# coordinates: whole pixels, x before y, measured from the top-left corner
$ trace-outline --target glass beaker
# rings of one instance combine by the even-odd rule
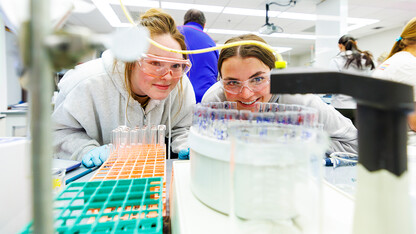
[[[231,202],[230,217],[234,233],[260,233],[264,234],[273,233],[283,233],[287,234],[298,233],[321,233],[321,213],[320,209],[322,168],[321,160],[328,146],[329,139],[325,133],[319,130],[300,126],[264,123],[245,123],[243,124],[234,124],[228,128],[232,144],[231,149],[230,169],[231,183]]]

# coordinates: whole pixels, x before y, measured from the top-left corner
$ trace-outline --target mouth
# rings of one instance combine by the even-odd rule
[[[165,90],[169,89],[170,85],[164,85],[158,84],[154,84],[155,87],[161,90]]]
[[[246,106],[250,106],[256,103],[260,98],[258,98],[250,102],[246,102],[240,101],[239,102]]]

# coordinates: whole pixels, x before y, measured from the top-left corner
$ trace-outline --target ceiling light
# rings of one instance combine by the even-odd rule
[[[255,16],[264,16],[264,10],[260,10],[243,8],[235,8],[211,5],[191,4],[168,2],[160,2],[162,8],[167,9],[181,10],[185,11],[188,9],[193,8],[202,10],[206,12],[229,14]],[[129,27],[131,23],[123,23],[117,16],[111,6],[112,5],[120,5],[120,0],[92,0],[104,17],[105,17],[112,27]],[[299,20],[316,21],[318,17],[314,14],[295,13],[275,11],[269,11],[269,16],[283,18]],[[380,20],[357,18],[347,18],[347,23],[349,23],[348,32],[377,22]],[[147,8],[152,7],[159,7],[159,1],[141,0],[142,1],[133,0],[123,0],[124,6],[131,6]],[[270,34],[263,34],[264,36],[279,37],[283,38],[286,36],[291,36],[288,38],[305,39],[314,39],[316,36],[308,35],[276,33]],[[326,17],[320,14],[319,18]],[[272,25],[271,29],[273,29],[273,23]],[[209,31],[212,32],[211,28]],[[234,30],[233,30],[235,32],[239,32]]]
[[[298,39],[315,40],[316,36],[315,35],[303,34],[296,34],[278,33],[268,35],[266,34],[260,36],[265,37],[284,38]],[[211,34],[217,34],[234,35],[253,34],[259,35],[259,32],[254,31],[236,30],[216,29],[212,29],[212,28],[205,31]]]

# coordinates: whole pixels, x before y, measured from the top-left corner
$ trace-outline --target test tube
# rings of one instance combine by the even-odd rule
[[[270,112],[277,112],[278,110],[278,108],[279,104],[275,103],[270,103]]]
[[[112,144],[114,148],[114,150],[118,149],[118,148],[120,144],[120,131],[117,127],[116,129],[112,130]]]
[[[254,112],[263,112],[264,107],[264,103],[258,102],[256,102],[254,106]]]
[[[253,112],[252,114],[253,116],[252,121],[256,123],[260,123],[263,122],[263,117],[262,112]]]
[[[156,125],[152,125],[150,129],[150,144],[155,145],[157,144],[157,140],[158,136],[157,133],[157,129]]]
[[[221,102],[211,102],[210,105],[211,105],[211,109],[224,109],[224,104]]]
[[[231,102],[229,101],[224,101],[223,103],[224,109],[228,109],[226,110],[231,109]]]
[[[133,146],[137,145],[139,141],[139,131],[136,129],[132,129],[130,132],[130,144]]]
[[[240,110],[239,113],[239,119],[245,121],[251,122],[252,118],[253,120],[253,115],[251,111],[247,110]]]
[[[141,129],[142,143],[144,145],[148,144],[148,137],[147,130],[148,132],[148,127],[147,125],[143,125]]]
[[[228,121],[236,120],[238,116],[238,110],[232,109],[228,109],[230,110],[226,110],[225,113],[225,119]]]
[[[128,147],[130,146],[130,142],[129,138],[130,136],[130,132],[128,128],[124,128],[120,133],[120,145],[123,147]]]
[[[284,104],[277,104],[277,112],[284,112],[286,109],[286,105]]]
[[[164,145],[165,143],[165,139],[166,125],[158,125],[158,144],[160,145]]]
[[[230,102],[231,109],[235,109],[236,111],[237,107],[237,102]]]
[[[266,113],[262,113],[262,118],[263,122],[273,123],[276,122],[275,119],[275,113],[271,112],[264,112]]]
[[[200,120],[199,116],[200,112],[200,110],[203,106],[200,103],[196,104],[193,108],[193,113],[194,113],[192,121],[192,126],[195,126],[193,127],[198,128]]]

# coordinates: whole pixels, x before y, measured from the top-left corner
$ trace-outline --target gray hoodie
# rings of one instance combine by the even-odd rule
[[[144,110],[138,102],[130,97],[124,83],[124,63],[118,62],[114,67],[114,58],[110,51],[105,51],[101,58],[84,63],[67,72],[58,86],[60,90],[56,100],[55,107],[52,117],[54,124],[54,135],[53,142],[55,158],[71,159],[80,161],[84,155],[94,148],[111,142],[111,131],[120,125],[131,127],[146,125],[156,125],[163,124],[167,126],[166,135],[169,131],[169,111],[172,129],[172,152],[187,148],[187,136],[192,120],[192,110],[195,103],[195,95],[191,84],[186,74],[165,100],[155,100],[151,99]],[[179,92],[181,82],[183,91]]]

